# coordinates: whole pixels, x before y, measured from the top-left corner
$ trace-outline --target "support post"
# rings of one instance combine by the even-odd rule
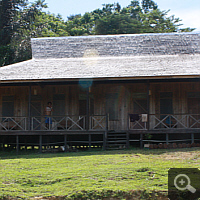
[[[67,152],[67,135],[64,135],[64,146],[65,150],[63,151]]]
[[[169,144],[169,135],[170,134],[166,133],[166,144]]]
[[[39,152],[42,153],[42,135],[40,135],[39,138]]]
[[[28,130],[31,130],[31,83],[29,86],[29,92],[28,105]]]
[[[150,111],[149,113],[150,108],[149,110],[150,106],[150,90],[149,92],[150,87],[149,80],[147,82],[147,125],[146,123],[147,127],[146,125],[147,130],[149,130],[149,122],[150,116],[149,118]]]
[[[1,136],[3,137],[2,142],[2,150],[5,151],[5,138],[4,137],[6,136]]]
[[[191,143],[194,143],[195,141],[194,137],[194,133],[191,133]]]
[[[19,152],[19,137],[20,136],[16,135],[16,152],[17,156]]]
[[[86,91],[87,95],[86,106],[86,129],[88,132],[89,128],[89,87],[87,87],[87,93]]]
[[[89,132],[89,150],[91,150],[91,134]]]
[[[103,150],[106,150],[107,136],[107,131],[105,131],[103,135]]]
[[[129,132],[127,130],[126,135],[126,147],[128,150],[130,145],[129,140]]]
[[[143,134],[141,132],[140,137],[140,147],[142,150],[143,146]]]
[[[106,150],[107,141],[108,127],[109,129],[108,125],[109,115],[107,112],[106,117],[106,124],[105,131],[103,135],[103,150]]]

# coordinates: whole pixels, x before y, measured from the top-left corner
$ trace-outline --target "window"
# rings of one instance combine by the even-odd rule
[[[147,113],[147,94],[145,93],[133,93],[133,108],[134,106],[133,110],[135,114],[142,114]]]
[[[3,96],[2,101],[2,117],[13,117],[14,115],[14,96]]]
[[[160,95],[160,114],[173,114],[173,93],[171,92],[161,92]]]

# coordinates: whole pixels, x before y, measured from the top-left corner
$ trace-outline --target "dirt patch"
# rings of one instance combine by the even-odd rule
[[[162,159],[169,160],[184,160],[199,159],[200,157],[200,152],[174,152],[170,153],[163,154],[159,157],[162,157]]]

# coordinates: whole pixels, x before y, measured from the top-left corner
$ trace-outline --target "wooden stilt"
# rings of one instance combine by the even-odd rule
[[[16,153],[18,156],[19,152],[19,137],[20,136],[16,135]]]
[[[40,135],[39,138],[39,152],[42,153],[42,135]]]
[[[64,135],[64,142],[65,152],[67,152],[67,135]]]
[[[140,148],[143,148],[143,134],[140,134]]]
[[[194,143],[195,141],[194,137],[194,133],[191,133],[191,143]]]
[[[169,144],[169,135],[170,134],[166,133],[166,144]]]
[[[91,134],[87,135],[89,136],[89,149],[91,149]]]

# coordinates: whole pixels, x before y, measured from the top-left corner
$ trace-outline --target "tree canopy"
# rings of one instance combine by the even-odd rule
[[[131,1],[129,5],[123,8],[119,3],[109,4],[104,4],[101,9],[96,9],[91,12],[87,12],[82,15],[80,14],[69,16],[66,22],[60,14],[56,16],[43,10],[48,7],[44,0],[37,0],[33,3],[29,3],[28,0],[0,0],[0,66],[2,66],[29,59],[31,58],[31,53],[30,38],[41,37],[73,36],[88,35],[126,34],[143,33],[153,33],[176,32],[192,31],[195,29],[189,28],[183,29],[179,28],[181,20],[172,16],[168,16],[169,11],[161,11],[156,3],[152,0],[141,0],[141,2],[137,0]]]

